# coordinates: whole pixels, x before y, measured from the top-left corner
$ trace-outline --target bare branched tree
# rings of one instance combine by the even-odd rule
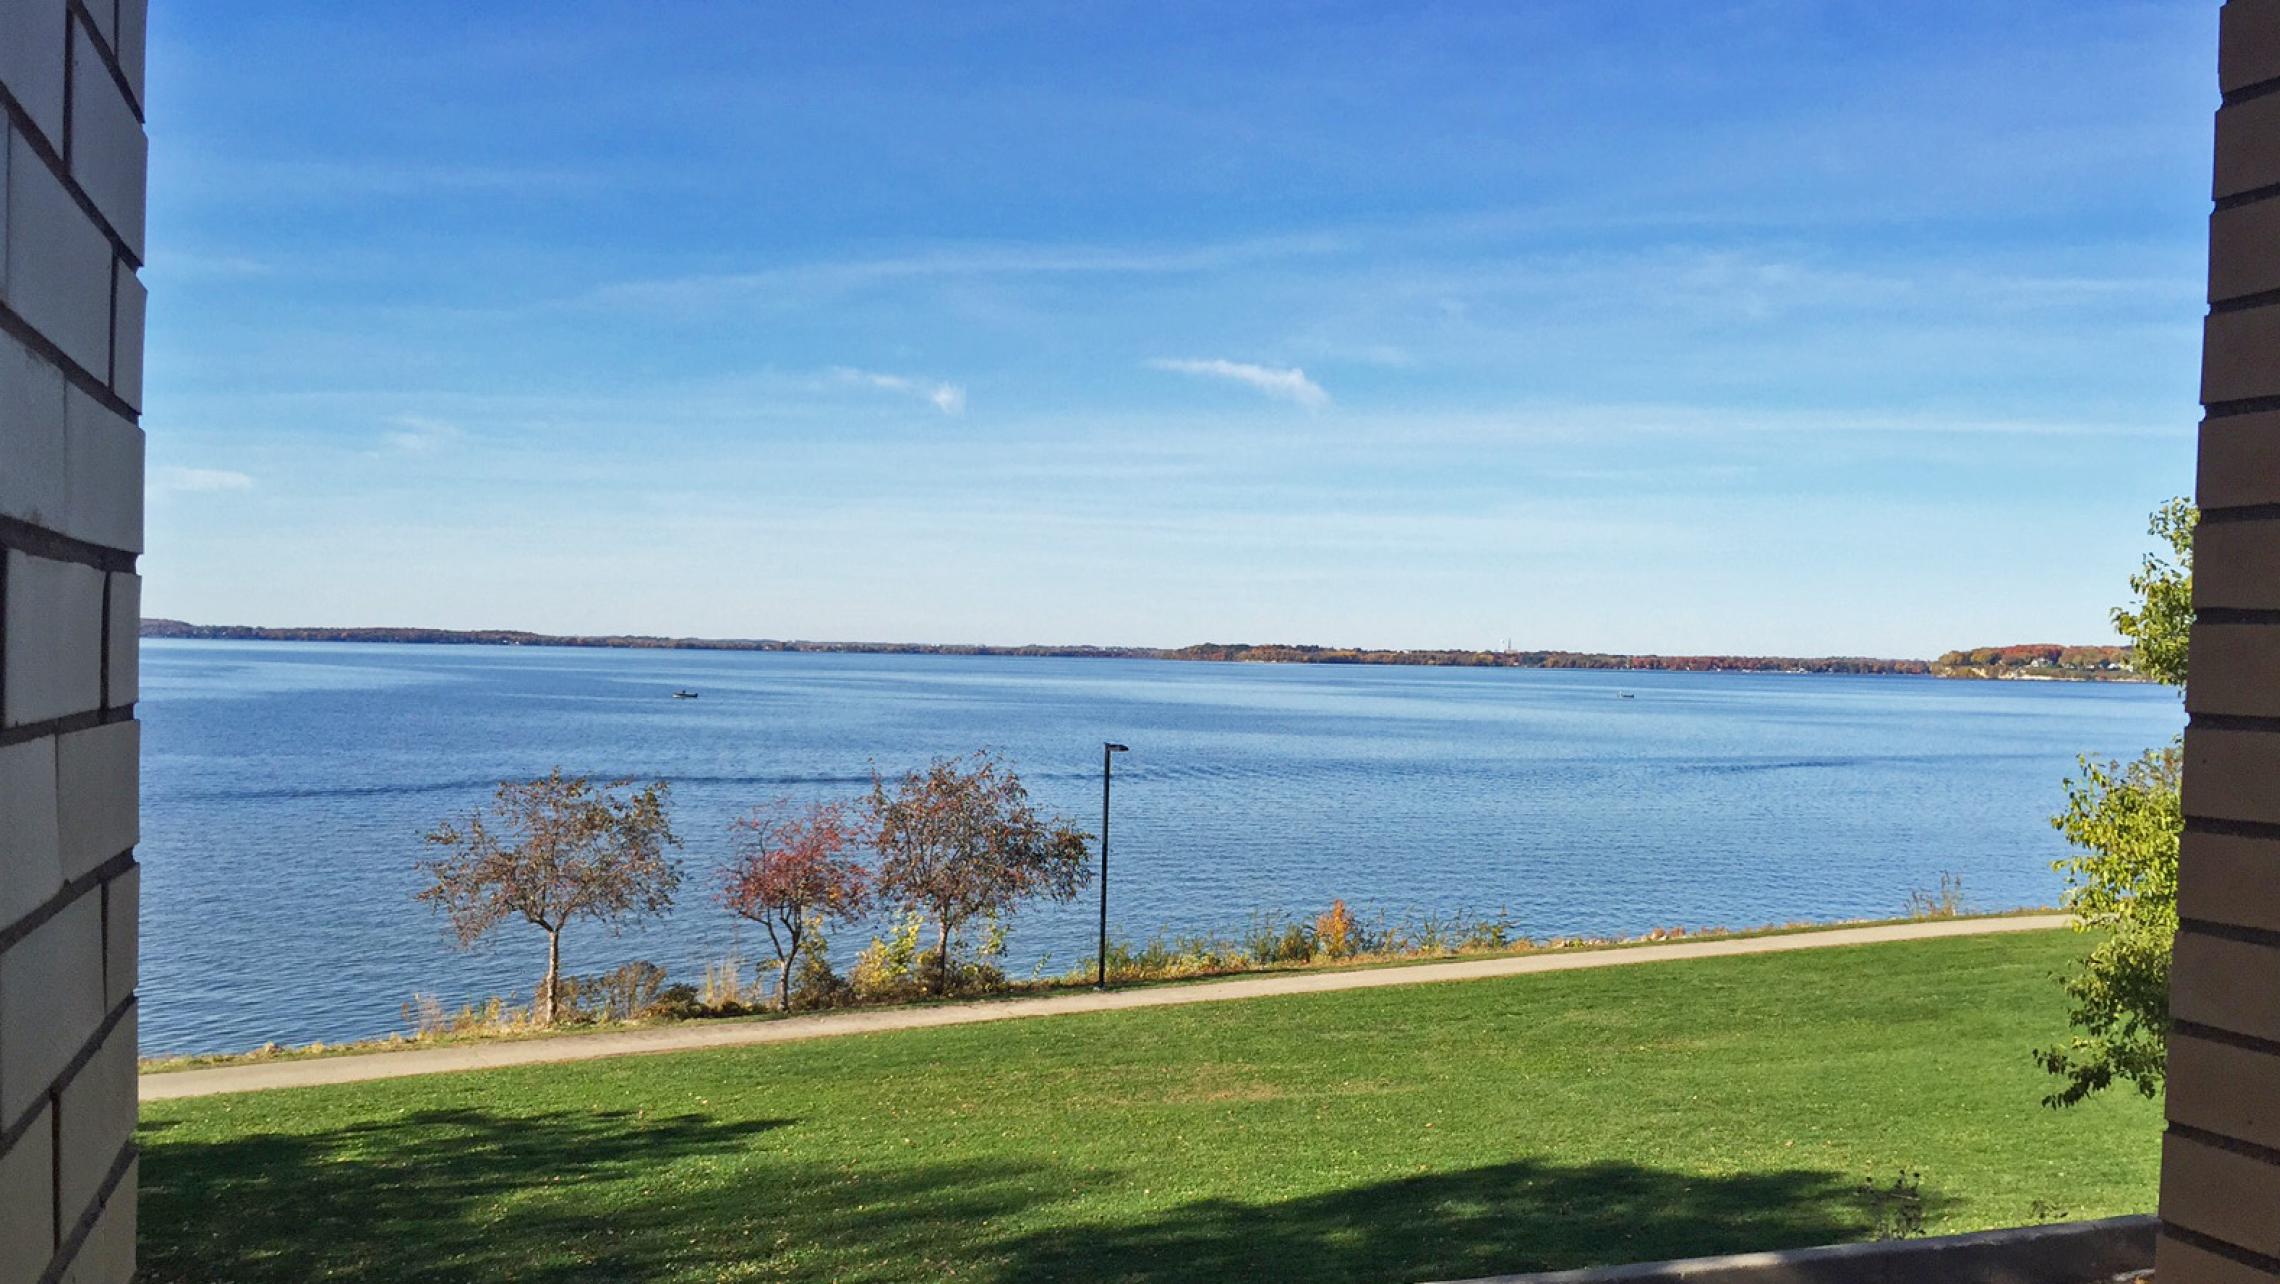
[[[869,805],[879,863],[875,887],[880,898],[905,910],[924,914],[938,931],[936,993],[949,991],[954,933],[975,918],[1010,913],[1030,897],[1071,900],[1091,879],[1087,834],[1063,820],[1042,818],[1030,803],[1020,777],[992,753],[982,752],[963,758],[941,759],[890,784],[875,774]]]
[[[553,1024],[560,976],[560,936],[570,921],[586,917],[618,930],[635,915],[661,916],[669,910],[681,877],[678,863],[667,854],[680,845],[665,815],[669,786],[662,781],[636,790],[625,780],[597,789],[584,777],[565,777],[558,767],[547,777],[526,782],[501,782],[487,813],[472,813],[463,826],[447,823],[425,837],[450,855],[420,862],[419,868],[434,881],[416,896],[445,914],[461,947],[471,947],[500,923],[518,917],[543,930],[548,938],[548,963],[534,1006],[538,1023]]]

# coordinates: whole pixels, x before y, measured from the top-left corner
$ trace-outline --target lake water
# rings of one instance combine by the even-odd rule
[[[485,803],[496,781],[548,771],[669,781],[690,878],[672,918],[614,938],[588,924],[565,933],[565,968],[583,974],[644,957],[691,981],[736,942],[735,920],[708,902],[710,870],[727,856],[732,817],[775,796],[845,796],[929,758],[991,745],[1016,761],[1037,800],[1097,830],[1101,741],[1124,741],[1115,790],[1112,917],[1118,934],[1240,930],[1260,911],[1312,915],[1340,896],[1365,915],[1502,910],[1534,937],[1890,915],[1953,871],[1976,909],[2053,904],[2062,885],[2048,865],[2064,848],[2047,824],[2077,753],[2122,757],[2169,738],[2184,720],[2174,692],[2146,686],[1773,675],[1451,670],[1132,661],[155,641],[143,643],[143,1045],[149,1055],[384,1034],[414,990],[458,1000],[531,988],[543,963],[543,938],[515,924],[488,950],[458,952],[414,895],[424,831]],[[1090,901],[1023,914],[1014,923],[1009,971],[1066,970],[1091,954],[1094,909]],[[866,936],[846,930],[834,942],[850,953]]]

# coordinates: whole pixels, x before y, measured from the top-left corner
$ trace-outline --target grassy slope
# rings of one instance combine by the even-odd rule
[[[1839,1240],[1865,1233],[1861,1178],[1920,1169],[1936,1232],[2023,1222],[2050,1208],[2081,1218],[2151,1208],[2160,1128],[2153,1103],[2117,1097],[2061,1115],[2036,1104],[2046,1086],[2026,1050],[2063,1034],[2063,1003],[2049,977],[2080,944],[2068,933],[2031,933],[1119,1013],[152,1104],[144,1110],[143,1260],[151,1279],[661,1278],[1320,1279],[1454,1276]]]
[[[1661,945],[1707,940],[1739,940],[1806,935],[1862,928],[1939,921],[1978,921],[2055,914],[2054,909],[2029,907],[1995,912],[1772,925],[1742,929],[1701,930],[1684,936],[1602,940],[1565,939],[1558,945],[1537,941],[1515,947],[1422,952],[1408,955],[1366,955],[1342,960],[1265,963],[1178,975],[1118,978],[1118,988],[1132,990],[1198,985],[1245,977],[1382,970],[1550,953],[1575,954],[1654,948]],[[368,1040],[300,1045],[271,1044],[246,1052],[194,1054],[141,1059],[140,1073],[147,1075],[240,1065],[365,1055],[445,1046],[567,1038],[676,1024],[683,1019],[726,1024],[783,1020],[783,1014],[770,1010],[739,1015],[565,1024],[550,1028],[508,1025],[414,1039],[400,1033]],[[1092,990],[1091,972],[1078,968],[1079,979],[1017,982],[1000,991],[943,1000],[928,999],[860,1005],[871,1008],[921,1007],[940,1003],[1002,1002]]]

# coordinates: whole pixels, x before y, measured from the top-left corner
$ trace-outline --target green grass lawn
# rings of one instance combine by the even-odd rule
[[[2055,932],[1838,949],[1016,1022],[149,1104],[143,1111],[142,1263],[150,1280],[654,1279],[1383,1279],[1448,1277],[1846,1240],[1871,1228],[1861,1180],[1919,1171],[1932,1233],[2151,1210],[2161,1128],[2155,1103],[2119,1096],[2060,1114],[2038,1105],[2047,1084],[2028,1049],[2064,1036],[2063,999],[2051,979],[2082,940]]]

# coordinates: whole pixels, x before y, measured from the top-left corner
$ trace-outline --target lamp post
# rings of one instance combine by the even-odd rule
[[[1110,800],[1113,754],[1128,752],[1128,746],[1113,742],[1104,742],[1103,757],[1101,845],[1100,850],[1100,903],[1096,990],[1106,990],[1106,956],[1108,945],[1108,879]]]

